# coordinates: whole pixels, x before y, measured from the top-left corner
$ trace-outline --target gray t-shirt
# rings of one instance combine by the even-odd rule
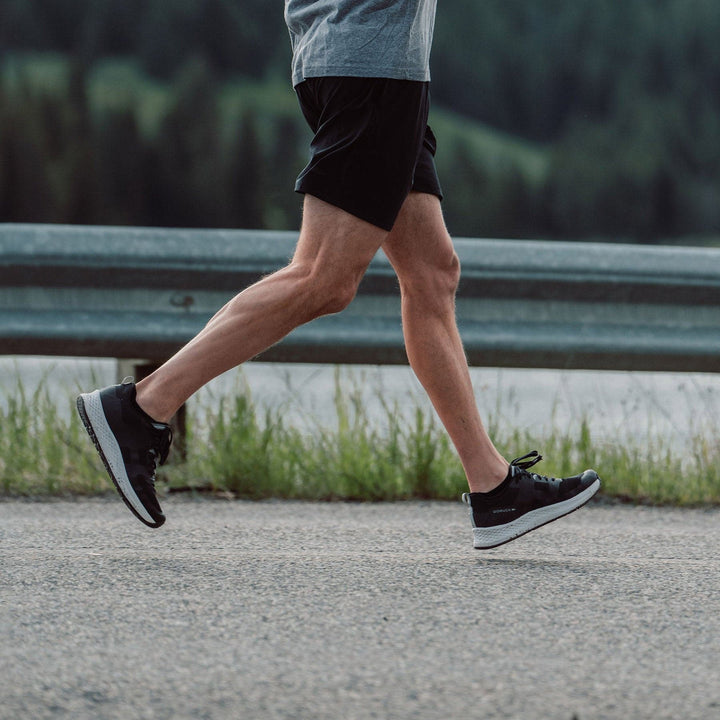
[[[292,77],[294,86],[310,77],[334,76],[379,77],[421,81],[430,81],[429,62],[437,0],[285,0],[285,19],[289,30],[293,52]]]

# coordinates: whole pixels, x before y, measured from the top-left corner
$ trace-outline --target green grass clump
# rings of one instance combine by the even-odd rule
[[[76,494],[96,494],[107,491],[113,486],[101,467],[96,453],[81,423],[61,416],[55,402],[50,398],[46,388],[42,384],[29,396],[22,383],[17,380],[12,391],[0,394],[0,494],[26,496]]]
[[[311,420],[311,428],[303,432],[284,423],[284,408],[258,410],[246,385],[215,401],[213,411],[193,420],[190,443],[189,476],[200,486],[246,498],[281,497],[320,500],[456,499],[467,487],[461,464],[446,434],[435,415],[416,405],[410,419],[397,405],[382,401],[383,422],[371,421],[363,401],[362,380],[337,372],[335,382],[335,422],[328,426]],[[527,430],[502,431],[497,420],[498,411],[488,419],[489,432],[501,452],[510,459],[537,447],[546,459],[537,472],[563,477],[593,466],[602,475],[604,496],[629,501],[687,506],[720,504],[720,445],[713,427],[696,433],[683,453],[659,435],[642,442],[627,436],[600,441],[592,437],[589,420],[583,419],[571,426],[540,435]]]
[[[382,419],[370,419],[363,398],[362,379],[336,371],[333,421],[325,424],[309,416],[300,428],[287,422],[291,405],[266,408],[257,405],[242,378],[236,388],[202,407],[192,403],[189,408],[186,461],[177,458],[159,472],[160,488],[166,491],[190,489],[256,499],[275,497],[316,500],[384,501],[408,499],[457,499],[467,486],[461,464],[440,423],[432,413],[417,404],[409,415],[396,404],[388,404],[377,391],[383,407]],[[536,448],[547,458],[536,470],[544,474],[564,476],[592,466],[602,475],[604,496],[630,501],[687,506],[720,504],[720,450],[717,428],[708,427],[694,433],[685,449],[679,450],[659,435],[641,442],[626,436],[600,441],[592,437],[588,420],[538,435],[526,430],[501,431],[495,415],[487,423],[498,449],[509,459]],[[113,488],[76,414],[61,413],[42,385],[30,395],[19,381],[0,396],[0,496],[87,495],[105,493]],[[75,400],[68,394],[68,410]]]
[[[360,384],[343,385],[338,372],[336,376],[334,404],[336,422],[329,428],[309,417],[311,428],[303,432],[284,423],[283,408],[258,410],[246,385],[233,395],[220,398],[212,405],[216,409],[193,421],[189,445],[193,448],[189,456],[190,474],[212,489],[225,491],[247,498],[280,497],[322,500],[393,500],[411,498],[435,498],[457,496],[465,482],[460,466],[444,433],[438,427],[434,418],[416,408],[412,425],[405,423],[398,408],[384,404],[386,423],[371,423],[362,399]]]

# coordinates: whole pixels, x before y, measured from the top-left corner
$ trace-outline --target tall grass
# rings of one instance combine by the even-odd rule
[[[405,422],[399,408],[383,402],[384,422],[373,422],[367,413],[360,384],[351,379],[343,383],[338,372],[335,379],[334,407],[335,423],[326,425],[309,416],[305,430],[286,425],[283,408],[258,410],[246,385],[232,395],[218,398],[211,411],[193,419],[189,444],[192,449],[188,461],[191,476],[212,489],[228,491],[243,497],[264,497],[277,496],[293,498],[361,500],[389,500],[415,497],[434,498],[457,496],[464,484],[464,476],[445,435],[438,427],[434,418],[416,407],[412,424]]]
[[[97,456],[81,424],[59,412],[57,405],[50,397],[46,386],[42,384],[29,395],[22,382],[17,380],[13,391],[0,394],[0,494],[30,496],[38,495],[95,494],[107,491],[112,485],[99,469]]]
[[[307,414],[303,423],[288,423],[290,405],[268,408],[257,404],[242,378],[233,392],[217,397],[202,407],[190,404],[186,462],[173,461],[158,474],[161,491],[191,489],[247,498],[295,498],[299,499],[377,501],[415,498],[456,499],[467,487],[460,463],[437,417],[418,403],[410,412],[384,400],[378,390],[382,411],[380,420],[369,416],[360,379],[336,373],[333,421],[321,421]],[[695,433],[686,447],[679,450],[660,435],[639,441],[621,429],[615,439],[600,441],[592,438],[588,419],[538,434],[525,430],[501,430],[497,411],[488,418],[489,431],[502,453],[510,458],[538,448],[546,458],[538,472],[562,477],[591,466],[598,470],[603,480],[603,495],[625,500],[678,505],[720,504],[720,447],[717,428],[707,427]],[[111,491],[111,485],[88,437],[74,414],[59,412],[44,383],[30,394],[19,380],[0,396],[0,496],[92,495]],[[68,410],[75,400],[68,392]]]

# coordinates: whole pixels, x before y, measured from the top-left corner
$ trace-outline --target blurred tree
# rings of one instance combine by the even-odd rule
[[[720,232],[720,55],[720,4],[713,0],[549,0],[537,4],[522,0],[443,0],[438,9],[432,64],[434,102],[504,132],[530,139],[552,158],[545,179],[513,159],[502,169],[484,156],[480,145],[439,149],[449,223],[464,234],[557,234],[567,237],[610,234],[650,239],[676,234]],[[286,189],[297,171],[292,127],[272,100],[245,121],[235,136],[221,134],[220,82],[238,76],[260,80],[279,75],[288,82],[289,44],[280,5],[269,10],[265,0],[43,0],[1,0],[0,5],[0,81],[6,92],[0,141],[3,215],[42,219],[90,221],[109,212],[120,221],[138,203],[129,196],[97,197],[102,188],[119,187],[107,178],[97,181],[114,158],[119,175],[142,174],[132,187],[145,187],[144,218],[160,223],[235,224],[240,217],[274,225],[297,222],[297,199]],[[98,107],[98,96],[86,97],[94,76],[92,63],[122,54],[144,73],[137,82],[152,87],[152,79],[174,80],[170,110],[158,137],[150,137],[144,125],[162,111],[162,88],[136,94],[138,105],[121,113]],[[20,62],[17,51],[60,51],[85,69],[74,71],[75,84],[48,91],[51,59],[37,60],[36,81],[8,80],[9,67]],[[245,182],[255,175],[266,196],[251,198],[243,210],[235,201],[247,195],[224,185]],[[138,144],[125,155],[111,151],[114,136]],[[191,83],[187,70],[192,64],[206,67]],[[143,118],[143,133],[132,123]]]
[[[442,161],[438,158],[438,171],[444,195],[443,210],[448,228],[452,234],[466,236],[487,236],[493,208],[488,202],[489,179],[484,168],[477,163],[475,155],[465,142],[459,141],[455,145],[442,149],[445,157]],[[442,171],[448,167],[447,173]]]
[[[307,133],[301,130],[299,118],[284,116],[277,121],[274,131],[273,146],[267,166],[267,184],[266,191],[267,221],[269,226],[280,229],[296,229],[300,227],[302,201],[301,196],[294,192],[294,181],[306,162]]]
[[[94,158],[100,203],[97,213],[99,223],[115,225],[151,224],[153,220],[148,202],[150,198],[149,180],[152,176],[152,168],[148,160],[148,150],[141,136],[134,111],[128,106],[105,111],[98,119],[95,132],[95,145]]]
[[[246,228],[266,228],[265,220],[266,200],[265,188],[266,184],[265,163],[258,134],[256,117],[252,111],[246,111],[242,118],[238,135],[230,153],[225,175],[231,210],[230,220],[231,226]]]
[[[108,56],[124,55],[134,51],[138,32],[138,21],[146,4],[143,0],[125,0],[121,3],[114,0],[94,0],[83,15],[77,31],[76,51],[90,61]]]
[[[0,220],[7,222],[51,222],[57,220],[56,207],[51,185],[45,171],[45,140],[39,104],[26,87],[21,86],[11,96],[6,92],[2,93],[0,109]]]
[[[65,157],[58,167],[58,192],[63,194],[62,222],[73,224],[91,223],[96,221],[98,206],[100,202],[99,191],[93,159],[93,129],[87,92],[87,68],[82,60],[76,59],[71,63],[67,94],[68,102],[64,103],[62,111],[65,116],[64,127],[66,138],[64,143]]]
[[[223,204],[222,197],[223,175],[221,167],[220,124],[215,81],[209,66],[203,59],[196,58],[187,64],[178,76],[173,88],[174,99],[170,109],[163,119],[157,141],[157,205],[152,212],[160,223],[193,227],[222,225]]]
[[[37,21],[37,0],[4,0],[0,5],[0,48],[8,50],[12,49],[35,50],[47,47],[50,40],[45,31],[45,24]]]
[[[193,14],[198,4],[198,0],[178,0],[169,5],[161,0],[149,0],[140,14],[141,21],[137,29],[138,33],[136,52],[142,65],[147,72],[164,79],[171,79],[187,60],[189,52],[194,59],[202,54],[187,41],[196,29],[193,19]]]

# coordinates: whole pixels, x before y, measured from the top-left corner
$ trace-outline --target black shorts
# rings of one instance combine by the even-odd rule
[[[410,191],[429,193],[443,198],[434,162],[436,140],[427,123],[429,107],[429,83],[379,78],[321,77],[307,79],[295,88],[303,114],[315,135],[312,141],[310,162],[300,174],[294,187],[297,192],[310,194],[386,230],[391,230],[402,205]]]

